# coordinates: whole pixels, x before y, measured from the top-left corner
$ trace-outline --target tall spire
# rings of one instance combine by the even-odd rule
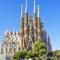
[[[28,11],[28,0],[26,0],[26,8],[25,13],[29,12]]]
[[[36,0],[34,0],[34,13],[36,13]]]
[[[38,19],[40,16],[40,6],[38,4]]]
[[[23,17],[23,3],[21,6],[21,17]]]

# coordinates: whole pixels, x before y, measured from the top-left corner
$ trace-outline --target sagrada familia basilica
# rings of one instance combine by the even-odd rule
[[[31,16],[29,16],[28,9],[28,0],[26,0],[26,2],[25,15],[24,12],[23,5],[21,5],[21,11],[20,24],[20,30],[21,31],[17,32],[12,31],[14,32],[7,31],[5,32],[3,41],[1,45],[1,54],[4,54],[10,56],[8,55],[13,55],[14,53],[19,51],[20,50],[24,50],[22,49],[26,50],[30,50],[32,46],[33,43],[38,40],[43,40],[46,45],[47,48],[50,52],[51,50],[51,48],[50,39],[47,33],[44,28],[43,24],[40,17],[40,8],[38,4],[38,9],[37,7],[38,11],[37,13],[36,10],[36,1],[34,0],[34,4],[33,17]]]

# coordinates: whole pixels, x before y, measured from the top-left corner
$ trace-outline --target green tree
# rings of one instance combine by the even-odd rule
[[[55,52],[54,50],[54,54],[58,57],[60,57],[60,50],[56,50]]]
[[[25,50],[17,52],[16,52],[14,56],[13,57],[14,60],[19,60],[21,58],[25,58],[27,55],[27,51],[23,51]]]
[[[40,40],[36,41],[32,46],[32,51],[40,55],[40,56],[46,53],[47,52],[46,45]]]
[[[56,50],[55,52],[54,50],[54,54],[57,58],[57,60],[60,60],[60,50]]]
[[[20,52],[16,52],[13,57],[14,60],[19,60],[19,58]]]
[[[32,46],[32,50],[27,51],[23,50],[15,53],[14,58],[13,56],[14,60],[19,60],[21,58],[28,58],[26,59],[38,57],[40,58],[40,60],[42,59],[39,57],[45,54],[47,50],[45,44],[41,41],[39,40],[35,42]]]

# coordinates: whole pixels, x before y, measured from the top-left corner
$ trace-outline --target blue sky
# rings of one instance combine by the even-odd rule
[[[52,48],[53,50],[57,50],[60,49],[60,0],[36,0],[36,8],[37,10],[37,5],[40,4],[40,13],[41,19],[44,23],[45,30],[47,31],[51,39]],[[4,32],[9,29],[10,29],[12,32],[14,28],[15,31],[19,31],[20,27],[20,17],[21,5],[23,2],[24,6],[25,9],[25,0],[0,0],[0,42],[1,42],[4,36]],[[33,0],[28,0],[28,5],[29,9],[28,7],[29,15],[31,15],[33,16]]]

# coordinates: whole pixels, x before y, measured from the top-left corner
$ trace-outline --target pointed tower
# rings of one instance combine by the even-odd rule
[[[33,48],[32,47],[32,45],[34,41],[32,40],[34,40],[33,37],[33,31],[34,33],[33,28],[33,20],[31,16],[29,19],[29,49]]]
[[[24,24],[24,48],[28,49],[28,36],[29,38],[28,33],[28,0],[26,0],[26,6],[25,13]]]
[[[24,33],[24,21],[23,10],[23,5],[21,5],[21,15],[20,26],[20,34],[21,32],[23,36]]]
[[[28,1],[26,0],[26,5],[25,14],[24,25],[24,33],[28,33]]]
[[[38,12],[37,23],[37,32],[38,36],[37,39],[39,40],[43,39],[41,37],[41,25],[40,14],[40,6],[38,4]]]
[[[33,22],[34,30],[34,39],[36,42],[37,38],[37,21],[36,10],[36,0],[34,0],[34,18]]]
[[[23,3],[21,6],[21,16],[20,27],[20,38],[21,38],[19,42],[22,43],[20,45],[22,46],[19,48],[23,49],[23,43],[24,31],[24,16],[23,7]]]

